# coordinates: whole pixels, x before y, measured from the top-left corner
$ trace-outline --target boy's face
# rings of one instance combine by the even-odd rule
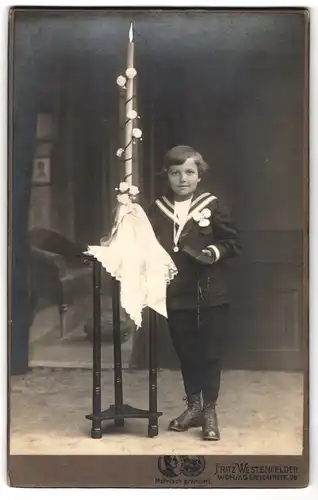
[[[173,165],[169,167],[168,172],[168,181],[170,186],[172,190],[175,194],[177,199],[185,199],[190,198],[196,189],[200,179],[199,175],[198,168],[193,159],[194,158],[189,158],[181,165]]]

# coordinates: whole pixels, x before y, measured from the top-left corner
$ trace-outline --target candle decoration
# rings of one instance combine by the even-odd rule
[[[119,77],[118,75],[117,81],[116,79],[118,85],[123,88],[125,87],[126,82],[126,78],[124,76],[120,75]]]
[[[125,172],[124,181],[131,185],[132,185],[133,161],[134,160],[133,145],[136,139],[142,139],[142,132],[140,128],[136,126],[136,120],[140,118],[137,111],[134,109],[135,89],[135,79],[137,72],[134,66],[134,38],[133,27],[131,23],[129,31],[129,38],[127,52],[127,69],[124,71],[126,76],[120,75],[118,76],[116,81],[122,92],[125,91],[125,112],[126,120],[124,125],[125,131],[125,145],[117,150],[117,156],[124,159],[125,165]]]
[[[141,138],[142,136],[142,131],[138,128],[133,128],[132,132],[132,136],[136,138]]]
[[[135,68],[128,68],[126,71],[126,75],[128,79],[133,79],[137,74],[137,72]]]
[[[134,110],[130,110],[132,111],[128,111],[127,116],[128,119],[133,120],[138,116],[136,111]]]
[[[133,28],[131,23],[129,34],[126,69],[124,73],[118,76],[116,81],[120,92],[120,129],[125,132],[122,145],[116,151],[117,157],[124,162],[125,175],[116,190],[117,205],[112,229],[108,236],[100,240],[100,245],[89,246],[83,256],[92,260],[94,269],[93,294],[94,316],[93,353],[93,412],[85,417],[92,421],[91,437],[98,439],[102,437],[101,421],[113,420],[116,427],[123,427],[126,418],[148,418],[148,437],[155,437],[158,433],[158,417],[163,414],[157,410],[156,328],[155,312],[167,318],[166,303],[166,287],[177,273],[177,268],[170,256],[159,243],[145,212],[137,200],[139,188],[132,184],[133,168],[137,170],[138,152],[132,145],[142,140],[142,131],[138,126],[139,114],[135,108],[136,80],[137,71],[134,67],[134,43]],[[123,402],[123,390],[121,346],[120,306],[125,311],[137,328],[141,327],[143,310],[148,306],[149,312],[148,332],[149,356],[149,410],[133,407]],[[101,411],[101,289],[101,266],[112,276],[113,345],[114,349],[114,388],[115,404]]]

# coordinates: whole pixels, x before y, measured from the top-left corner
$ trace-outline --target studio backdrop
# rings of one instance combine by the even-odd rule
[[[10,61],[10,152],[12,188],[12,322],[11,349],[13,373],[23,373],[28,367],[28,333],[32,318],[32,300],[28,286],[29,264],[28,228],[31,220],[34,225],[50,228],[76,241],[94,244],[110,229],[115,198],[114,190],[120,178],[116,152],[120,144],[119,116],[120,108],[116,78],[124,68],[127,33],[132,20],[135,28],[138,109],[144,135],[135,169],[145,206],[161,193],[159,173],[165,152],[176,144],[188,144],[200,151],[212,169],[206,181],[207,188],[224,199],[231,208],[233,217],[241,232],[244,247],[241,257],[229,266],[233,300],[231,320],[232,325],[226,364],[229,368],[291,370],[302,370],[305,350],[306,305],[304,301],[307,286],[304,262],[306,251],[306,201],[307,102],[306,21],[302,12],[282,13],[193,12],[151,11],[62,11],[30,10],[16,12],[10,35],[12,41]],[[162,334],[159,338],[159,364],[174,367],[175,359],[162,325]],[[46,160],[40,164],[44,176],[40,190],[36,189],[32,175],[36,156]],[[134,358],[135,367],[144,367],[146,350],[141,332]]]

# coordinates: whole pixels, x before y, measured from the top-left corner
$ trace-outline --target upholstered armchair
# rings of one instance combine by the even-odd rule
[[[83,262],[78,256],[86,249],[86,245],[69,239],[54,231],[39,227],[36,227],[29,230],[30,258],[30,285],[33,302],[33,308],[39,299],[43,298],[47,300],[52,304],[56,304],[59,310],[61,336],[65,336],[66,326],[66,314],[69,306],[73,303],[75,298],[87,295],[92,292],[92,273],[90,267]]]

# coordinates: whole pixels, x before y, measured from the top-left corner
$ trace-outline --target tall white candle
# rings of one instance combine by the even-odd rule
[[[129,112],[133,110],[134,81],[134,78],[127,78],[126,89],[126,114],[125,121],[126,119],[125,134],[125,181],[132,185],[132,164],[133,166],[132,157],[133,153],[132,140],[132,135],[133,125],[132,120],[128,119]],[[133,32],[133,28],[131,23],[129,33],[129,40],[127,54],[127,69],[134,68],[134,51]]]

